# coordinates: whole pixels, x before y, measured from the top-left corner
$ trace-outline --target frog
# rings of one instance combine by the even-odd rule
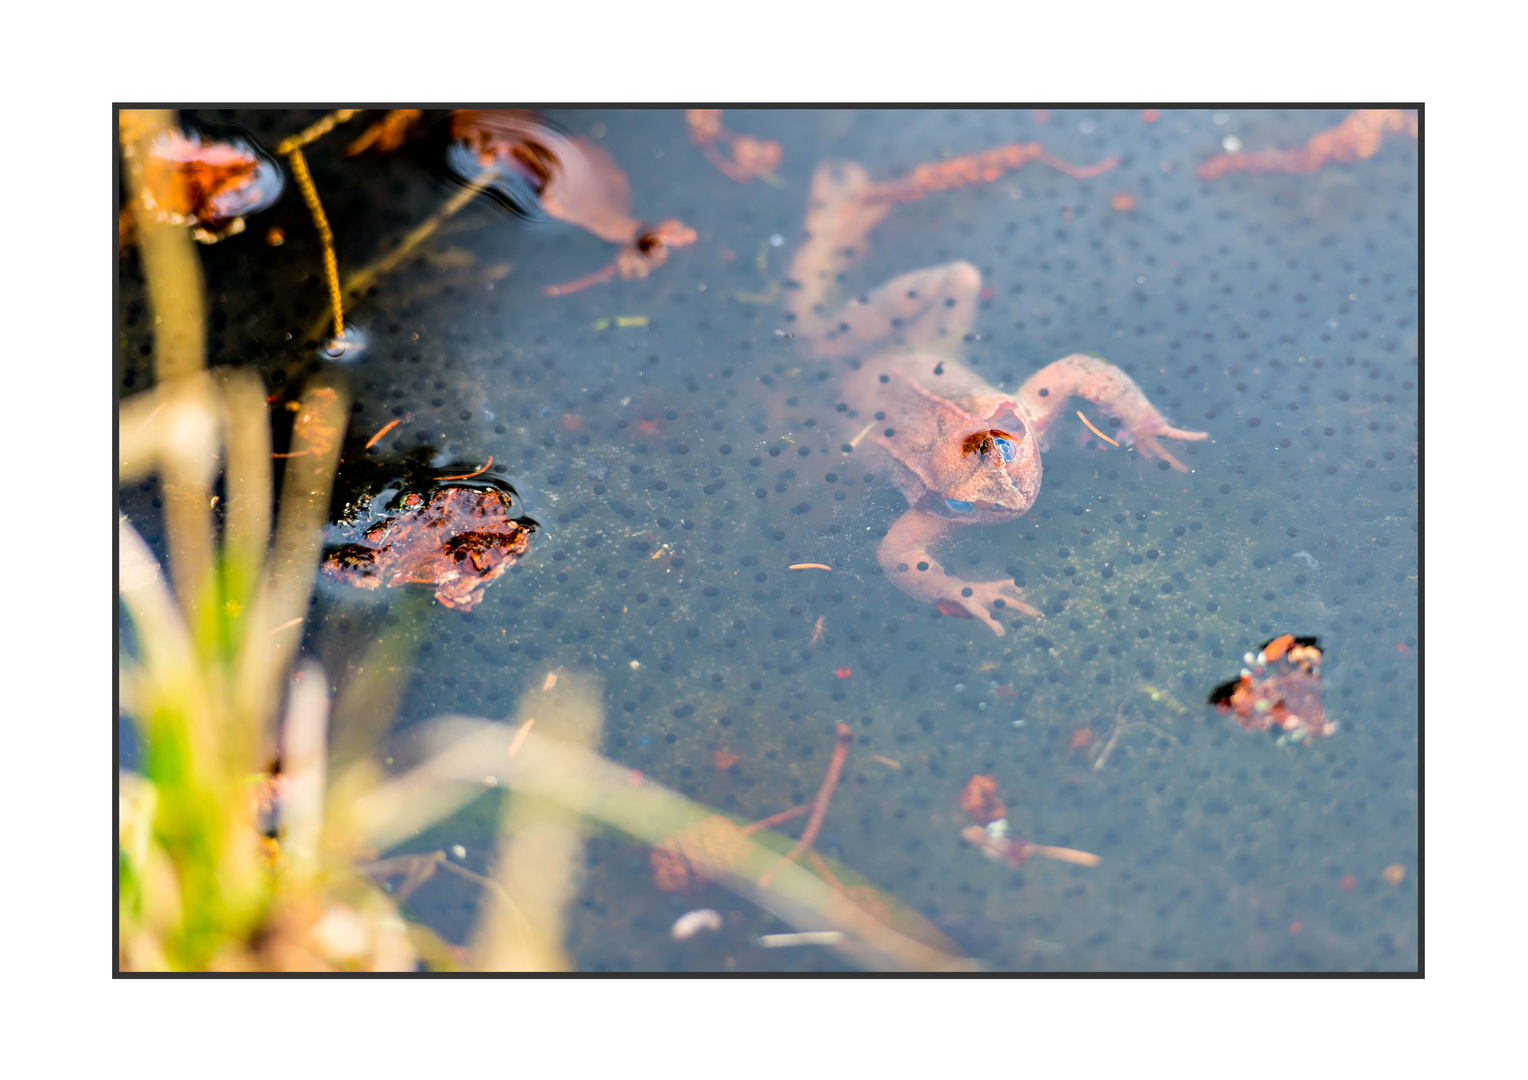
[[[387,490],[362,506],[357,503],[349,531],[354,541],[336,545],[327,550],[320,571],[327,580],[365,589],[412,584],[434,585],[436,599],[443,607],[468,612],[482,600],[489,584],[504,574],[526,552],[537,523],[528,517],[510,517],[515,493],[507,483],[438,486],[432,490]]]
[[[1160,440],[1201,441],[1209,434],[1171,425],[1124,370],[1098,357],[1077,352],[1042,367],[1011,392],[994,387],[961,360],[962,346],[972,332],[983,288],[981,272],[964,260],[903,273],[861,298],[838,304],[836,287],[867,244],[870,233],[900,199],[883,194],[900,189],[872,182],[863,166],[852,161],[828,161],[816,168],[810,189],[805,239],[795,253],[786,281],[786,316],[817,358],[846,363],[838,384],[841,409],[851,416],[876,418],[850,444],[868,451],[875,467],[887,473],[909,506],[881,538],[876,555],[881,569],[898,589],[947,613],[977,618],[1000,638],[1006,631],[998,616],[1004,609],[1043,619],[1012,580],[970,581],[947,569],[932,553],[936,544],[964,526],[1011,523],[1032,508],[1042,487],[1041,451],[1072,396],[1082,398],[1112,416],[1141,459],[1158,460],[1180,473],[1188,470]]]

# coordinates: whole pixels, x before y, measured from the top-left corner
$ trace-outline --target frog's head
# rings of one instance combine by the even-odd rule
[[[1027,512],[1039,493],[1041,477],[1040,455],[1035,436],[1014,400],[1001,394],[984,394],[952,401],[906,378],[887,382],[884,401],[888,407],[888,427],[874,439],[901,468],[895,471],[897,485],[914,508],[931,515],[967,524],[992,524],[1006,522]]]
[[[985,417],[969,410],[963,405],[912,386],[918,393],[911,403],[918,407],[899,410],[902,426],[875,438],[902,468],[898,482],[912,507],[931,515],[968,524],[993,524],[1007,521],[1026,513],[1039,493],[1041,477],[1040,454],[1030,426],[1017,414],[1011,401],[982,402]]]
[[[1034,502],[1040,487],[1041,468],[1037,444],[1027,425],[1014,416],[1004,421],[1003,426],[986,427],[960,435],[953,448],[947,444],[938,455],[937,487],[932,485],[917,505],[920,511],[971,525],[1007,522],[1025,513]]]

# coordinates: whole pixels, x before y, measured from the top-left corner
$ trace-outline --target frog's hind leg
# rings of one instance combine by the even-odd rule
[[[898,350],[954,358],[973,326],[982,286],[981,274],[970,262],[958,261],[906,273],[887,282],[860,301],[852,302],[839,312],[837,325],[825,336],[817,351],[823,356],[841,356],[863,351],[870,344],[887,341]]]
[[[824,162],[815,172],[809,197],[806,224],[807,238],[795,254],[787,279],[787,309],[796,320],[798,332],[820,341],[838,321],[834,316],[838,283],[849,264],[864,250],[869,233],[892,208],[890,203],[869,204],[864,197],[872,187],[868,174],[858,162]]]

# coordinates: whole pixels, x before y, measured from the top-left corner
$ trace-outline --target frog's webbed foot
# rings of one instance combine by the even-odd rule
[[[1160,438],[1171,438],[1183,441],[1201,441],[1208,437],[1208,433],[1179,429],[1171,426],[1153,409],[1151,418],[1128,429],[1130,436],[1138,453],[1147,460],[1158,459],[1165,461],[1176,471],[1187,472],[1188,468],[1156,440]]]
[[[1006,635],[1003,626],[989,613],[993,610],[1014,609],[1033,618],[1044,618],[1041,612],[1024,602],[1022,591],[1012,581],[964,582],[955,578],[947,578],[953,594],[945,599],[958,605],[971,615],[983,622],[999,637]]]
[[[990,612],[1010,607],[1033,617],[1042,618],[1041,613],[1024,602],[1022,591],[1011,581],[969,582],[948,574],[929,549],[954,526],[947,520],[910,509],[889,529],[878,550],[877,557],[886,575],[898,589],[918,599],[955,613],[962,611],[982,621],[998,636],[1004,636],[1005,630]]]

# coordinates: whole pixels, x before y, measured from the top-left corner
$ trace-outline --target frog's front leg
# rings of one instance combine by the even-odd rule
[[[1143,457],[1162,459],[1177,471],[1187,471],[1186,467],[1156,441],[1163,437],[1189,441],[1206,440],[1207,433],[1174,428],[1166,421],[1132,379],[1118,367],[1091,356],[1074,354],[1046,366],[1026,380],[1017,394],[1018,401],[1038,435],[1043,434],[1065,408],[1068,396],[1084,397],[1119,419]]]
[[[877,558],[885,573],[899,589],[927,603],[952,602],[980,619],[998,636],[1004,636],[1004,628],[988,611],[992,608],[1011,607],[1036,618],[1043,617],[1040,612],[1023,602],[1023,593],[1010,581],[968,582],[947,573],[928,549],[955,525],[949,521],[910,508],[892,526],[878,548]]]

